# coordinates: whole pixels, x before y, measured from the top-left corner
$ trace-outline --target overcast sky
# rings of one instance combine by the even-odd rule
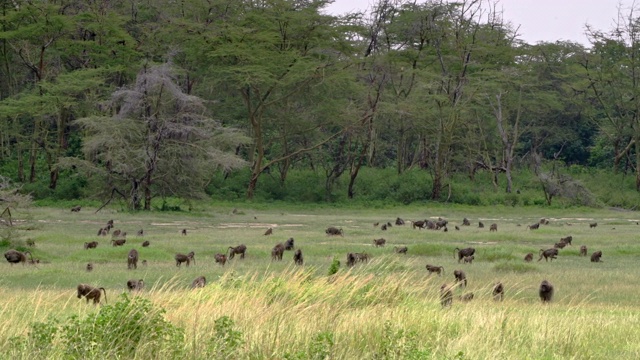
[[[532,44],[539,41],[554,42],[558,40],[569,40],[579,42],[587,46],[589,45],[585,32],[585,24],[591,24],[595,29],[604,30],[609,30],[613,27],[614,21],[617,17],[619,4],[622,4],[623,14],[628,15],[630,5],[634,0],[500,0],[498,7],[504,11],[504,19],[519,28],[520,39]],[[328,7],[329,12],[337,14],[359,9],[369,9],[376,0],[336,0],[333,4]]]

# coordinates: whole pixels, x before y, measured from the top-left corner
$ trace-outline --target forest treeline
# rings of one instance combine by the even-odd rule
[[[591,47],[567,41],[529,44],[519,38],[516,25],[503,18],[498,5],[479,0],[445,1],[376,0],[371,12],[331,16],[325,11],[329,0],[37,0],[0,0],[0,169],[4,188],[10,182],[42,196],[120,198],[132,209],[150,209],[153,197],[204,198],[222,188],[242,186],[242,197],[254,198],[267,177],[269,186],[321,186],[326,201],[342,190],[350,200],[365,192],[358,183],[360,173],[380,169],[384,177],[398,177],[398,185],[419,177],[421,198],[442,201],[457,197],[450,186],[455,178],[489,182],[502,193],[520,193],[513,181],[515,172],[531,173],[549,205],[555,196],[590,197],[566,170],[567,166],[603,169],[635,178],[630,190],[640,191],[640,23],[631,9],[612,30],[587,28]]]

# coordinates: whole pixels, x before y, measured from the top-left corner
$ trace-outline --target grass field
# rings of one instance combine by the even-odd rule
[[[78,214],[65,209],[36,207],[13,216],[22,220],[18,243],[32,238],[36,245],[30,252],[42,262],[36,266],[0,263],[0,346],[7,347],[18,338],[28,339],[23,347],[14,347],[11,358],[34,358],[33,352],[26,351],[35,343],[32,323],[95,315],[102,310],[76,298],[75,288],[79,282],[107,288],[108,304],[117,303],[128,279],[145,279],[145,289],[137,296],[150,300],[155,307],[166,310],[162,317],[185,332],[179,341],[170,346],[179,347],[179,356],[167,349],[153,350],[140,345],[124,358],[355,359],[635,359],[640,358],[639,244],[640,213],[599,209],[557,209],[490,207],[400,207],[389,209],[287,208],[239,207],[235,215],[230,205],[189,212],[122,213],[111,210],[82,209]],[[449,232],[412,229],[410,225],[391,227],[385,232],[371,224],[395,221],[396,217],[411,220],[447,218]],[[443,309],[438,299],[441,284],[453,284],[453,270],[465,270],[469,283],[467,289],[455,288],[453,306]],[[304,267],[294,266],[291,251],[287,251],[282,262],[271,262],[271,247],[292,237],[304,254]],[[111,247],[109,239],[95,234],[110,219],[128,235],[124,247]],[[243,242],[248,248],[246,259],[233,259],[223,267],[213,262],[213,255]],[[537,262],[538,252],[571,234],[574,244],[561,250],[557,260]],[[54,336],[52,348],[38,355],[43,358],[73,357],[63,339]],[[552,303],[541,305],[536,291],[543,278],[556,286]],[[474,247],[476,251],[474,264],[459,264],[454,257],[454,248]],[[126,259],[129,249],[136,248],[149,265],[127,270]],[[602,263],[594,263],[579,255],[580,244],[603,252]],[[372,260],[345,268],[347,252],[367,252]],[[195,251],[196,265],[176,267],[173,255]],[[507,290],[504,302],[492,301],[491,288],[500,280]],[[209,284],[203,289],[189,290],[192,279],[204,274]],[[323,232],[329,226],[342,227],[345,236],[329,237]],[[427,274],[425,264],[444,266],[444,276]],[[526,228],[545,216],[551,223],[533,231]],[[327,276],[334,256],[343,264],[336,274]],[[408,245],[408,255],[393,254],[395,245]],[[475,300],[463,304],[457,297],[473,291]],[[371,242],[381,236],[388,241],[385,247],[375,248]],[[97,249],[83,250],[84,241],[99,241]],[[529,252],[535,253],[534,263],[525,263],[522,258]],[[470,218],[472,226],[460,226],[464,217]],[[498,232],[489,232],[490,223],[498,224]],[[95,264],[92,272],[84,271],[87,262]],[[148,248],[140,247],[143,240],[151,241]],[[139,229],[144,229],[144,237],[134,236]],[[269,228],[274,228],[271,236],[262,235]],[[599,222],[596,228],[589,228],[589,222]],[[179,234],[186,227],[188,236]],[[487,227],[478,229],[478,221]]]

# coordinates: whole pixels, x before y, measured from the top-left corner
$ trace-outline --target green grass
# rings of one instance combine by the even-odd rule
[[[31,229],[12,234],[22,242],[29,237],[37,242],[31,253],[42,262],[37,266],[0,263],[0,346],[7,346],[29,333],[30,323],[93,314],[99,310],[74,297],[78,282],[106,287],[110,305],[116,302],[128,279],[144,279],[146,285],[140,295],[166,311],[165,318],[185,331],[180,351],[188,358],[211,358],[206,339],[215,339],[222,317],[229,316],[242,339],[232,358],[248,359],[375,358],[525,358],[540,359],[563,358],[594,359],[640,357],[640,305],[637,301],[640,247],[636,245],[638,213],[591,209],[558,209],[451,206],[441,205],[397,207],[383,209],[285,206],[276,208],[261,205],[225,204],[209,207],[201,205],[191,212],[125,213],[106,208],[96,215],[94,206],[73,214],[66,209],[38,207],[14,214],[14,218],[33,219],[17,227]],[[413,230],[409,224],[382,231],[371,224],[396,220],[398,216],[406,220],[448,218],[448,231]],[[454,269],[465,270],[469,283],[466,289],[455,288],[453,307],[443,309],[438,302],[440,284],[452,284]],[[305,266],[293,266],[293,252],[286,252],[282,262],[271,262],[270,248],[291,237],[304,254]],[[124,247],[111,247],[108,238],[96,236],[97,230],[110,219],[129,236]],[[233,259],[224,267],[213,262],[213,255],[243,242],[248,247],[245,260]],[[567,235],[573,235],[573,245],[561,250],[557,260],[537,262],[538,250],[548,248]],[[537,285],[545,278],[555,285],[555,297],[550,305],[541,305],[537,296]],[[474,264],[459,264],[454,256],[454,248],[476,247]],[[134,247],[149,264],[127,271],[126,255]],[[581,244],[603,252],[603,262],[595,264],[577,253]],[[372,260],[346,269],[346,252],[367,252]],[[195,251],[196,265],[175,267],[174,253]],[[495,303],[491,296],[492,286],[500,280],[506,288],[505,302]],[[204,289],[188,290],[191,281],[203,274],[209,283]],[[444,276],[428,275],[424,267],[427,263],[445,267]],[[327,237],[323,230],[330,225],[343,228],[345,237]],[[55,358],[67,356],[59,339],[48,356]],[[552,222],[532,232],[525,226],[546,217]],[[336,274],[327,277],[334,256],[343,264]],[[458,302],[458,296],[472,291],[476,298],[468,303]],[[395,245],[408,245],[408,255],[392,253]],[[97,249],[83,250],[84,241],[100,241]],[[375,248],[371,240],[383,237],[388,241],[385,247]],[[534,263],[525,263],[522,259],[527,252],[535,253]],[[149,358],[145,349],[139,349],[131,358]],[[453,230],[467,216],[473,225]],[[87,262],[95,263],[94,272],[83,271]],[[488,232],[490,223],[498,223],[498,232]],[[144,238],[134,236],[139,228],[146,230]],[[275,230],[272,236],[262,235],[269,226]],[[27,351],[14,354],[17,358],[29,358]],[[152,243],[147,249],[139,245],[146,239]],[[598,221],[598,227],[590,230],[588,222]],[[479,219],[487,225],[483,230],[476,226]],[[188,236],[179,235],[182,228],[188,229]]]

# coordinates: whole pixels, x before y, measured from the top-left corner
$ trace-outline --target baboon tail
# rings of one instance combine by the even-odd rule
[[[107,303],[107,298],[106,291],[104,287],[100,287],[99,289],[103,291],[105,299],[105,303]]]

